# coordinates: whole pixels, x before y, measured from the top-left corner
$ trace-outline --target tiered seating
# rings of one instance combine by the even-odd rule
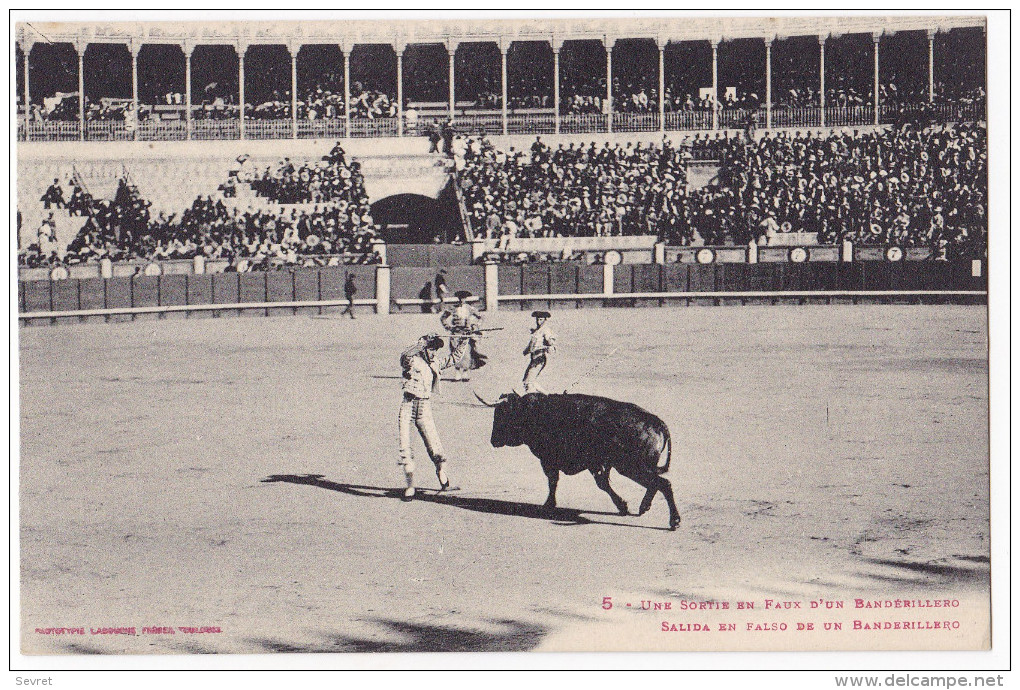
[[[356,254],[364,261],[371,261],[375,229],[358,164],[347,163],[343,150],[338,146],[320,161],[305,162],[285,160],[265,168],[253,165],[236,178],[213,180],[208,172],[189,183],[222,189],[221,194],[197,194],[181,213],[158,212],[141,192],[144,187],[135,184],[135,175],[123,175],[110,199],[101,199],[85,204],[84,217],[70,237],[67,256],[26,238],[33,244],[19,254],[20,265],[36,267],[61,262],[69,265],[107,258],[115,261],[185,259],[197,256],[230,261],[237,270],[264,269],[290,264],[336,260],[329,258],[339,254]],[[162,200],[179,210],[179,190]],[[154,162],[136,167],[144,174]],[[59,196],[54,190],[47,198]]]
[[[500,152],[484,139],[471,140],[458,164],[458,181],[475,231],[489,237],[550,237],[654,234],[677,223],[683,212],[683,199],[687,184],[686,153],[682,148],[627,143],[606,146],[563,144],[551,149],[537,139],[529,155],[519,151]]]
[[[683,140],[675,145],[560,145],[552,150],[537,140],[529,153],[498,150],[484,139],[472,140],[458,166],[458,178],[475,230],[493,238],[657,234],[671,244],[738,245],[765,241],[779,233],[813,233],[820,241],[931,247],[935,256],[980,254],[987,245],[987,132],[982,122],[955,125],[905,126],[873,131],[770,133],[753,140],[742,137]],[[688,186],[688,160],[718,159],[715,176]]]
[[[213,194],[227,179],[231,171],[240,167],[236,160],[206,159],[186,161],[166,159],[140,161],[132,164],[128,171],[132,181],[137,187],[141,196],[151,202],[152,213],[179,214],[192,203],[197,196]],[[167,180],[167,171],[173,171],[173,180]],[[105,198],[110,198],[105,195],[96,195]]]

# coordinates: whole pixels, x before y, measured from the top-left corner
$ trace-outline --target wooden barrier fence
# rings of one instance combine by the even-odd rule
[[[593,306],[644,306],[797,302],[923,301],[986,302],[988,285],[983,262],[892,261],[828,262],[809,263],[653,264],[587,265],[581,262],[453,266],[444,273],[450,299],[457,290],[468,289],[486,309],[577,308]],[[418,311],[439,297],[432,291],[439,268],[354,265],[274,271],[266,273],[229,273],[19,281],[19,321],[30,324],[129,319],[238,315],[322,314],[339,311],[347,304],[343,285],[347,274],[354,274],[358,290],[355,303],[361,310],[385,314],[402,311]]]
[[[58,280],[18,281],[19,319],[27,323],[75,322],[92,319],[113,321],[176,316],[271,315],[302,313],[319,314],[342,310],[346,304],[344,285],[347,273],[354,275],[357,288],[356,305],[374,311],[376,303],[376,266],[347,266],[250,273],[183,274]]]

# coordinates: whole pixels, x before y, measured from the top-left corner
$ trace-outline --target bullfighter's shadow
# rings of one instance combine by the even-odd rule
[[[414,501],[427,502],[484,513],[546,520],[559,525],[606,525],[668,531],[659,527],[593,520],[584,516],[582,512],[590,515],[619,516],[615,513],[559,507],[549,508],[542,505],[488,498],[462,496],[455,493],[439,493],[434,490],[418,488]],[[272,475],[262,480],[262,483],[283,482],[313,486],[354,496],[369,498],[386,498],[401,500],[403,491],[398,489],[334,482],[316,474],[299,475]]]

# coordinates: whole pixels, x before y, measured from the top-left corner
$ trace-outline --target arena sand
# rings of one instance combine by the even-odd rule
[[[684,522],[670,533],[661,496],[644,517],[620,517],[588,473],[561,479],[556,513],[542,510],[547,481],[527,448],[491,449],[491,411],[476,404],[472,388],[491,398],[520,384],[530,317],[518,311],[489,315],[484,325],[506,328],[483,341],[491,362],[468,383],[445,383],[434,410],[460,494],[401,503],[396,432],[400,351],[439,323],[432,315],[191,319],[21,328],[19,335],[21,410],[20,508],[22,649],[27,653],[144,653],[203,652],[786,648],[942,648],[987,646],[989,574],[986,311],[983,307],[846,305],[568,310],[553,312],[561,347],[540,381],[550,391],[588,392],[637,403],[667,421],[673,436],[672,480]],[[956,611],[881,611],[888,619],[961,619],[961,629],[921,634],[795,632],[795,622],[876,617],[849,610],[858,598],[958,599]],[[765,600],[840,600],[849,608],[834,612],[761,610]],[[735,623],[741,635],[660,632],[662,623]],[[679,610],[682,601],[756,601],[755,611]],[[614,473],[613,486],[635,509],[644,490]],[[420,484],[438,486],[419,440]],[[786,631],[747,632],[744,625],[786,621]],[[671,602],[671,611],[640,611],[642,602]],[[135,627],[136,635],[92,634],[103,628]],[[85,635],[36,632],[83,626]],[[581,376],[616,349],[589,377]]]

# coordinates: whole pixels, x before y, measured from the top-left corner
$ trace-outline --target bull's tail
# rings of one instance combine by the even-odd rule
[[[658,474],[665,474],[670,469],[671,451],[672,446],[671,441],[671,437],[668,428],[664,424],[663,429],[665,440],[663,448],[666,452],[666,463],[662,466],[657,466],[656,470]],[[661,456],[661,450],[660,452],[660,458]]]

